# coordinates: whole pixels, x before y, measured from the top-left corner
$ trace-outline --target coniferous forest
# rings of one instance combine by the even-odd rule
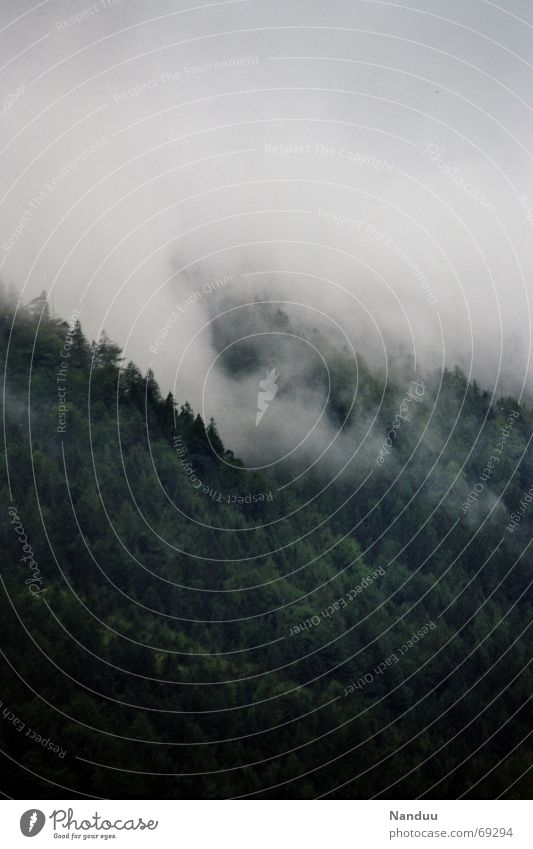
[[[59,797],[152,798],[525,798],[532,793],[528,737],[531,714],[530,621],[533,508],[532,409],[511,397],[494,397],[458,368],[413,373],[408,363],[385,379],[358,353],[357,392],[350,358],[342,345],[313,326],[295,326],[283,309],[262,318],[272,328],[300,334],[327,359],[331,382],[324,420],[344,433],[333,482],[322,464],[293,467],[291,486],[285,486],[287,466],[250,470],[217,424],[216,408],[205,422],[184,396],[163,391],[151,371],[143,373],[105,333],[93,343],[77,320],[69,323],[52,314],[45,295],[24,306],[2,295],[1,346],[4,399],[2,477],[1,758],[11,797],[43,799]],[[222,367],[237,379],[256,372],[253,344],[227,356]],[[265,419],[287,391],[280,378],[279,397],[268,402]],[[372,444],[365,437],[367,420],[372,420]]]

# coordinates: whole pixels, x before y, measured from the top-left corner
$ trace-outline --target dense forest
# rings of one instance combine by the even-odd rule
[[[231,434],[219,433],[215,418],[205,423],[183,398],[161,391],[152,372],[142,373],[105,334],[91,344],[78,322],[71,324],[50,315],[45,296],[23,307],[2,296],[1,345],[5,400],[2,487],[1,751],[4,794],[18,798],[317,798],[521,798],[532,794],[528,736],[532,685],[529,644],[533,461],[531,457],[532,411],[511,397],[493,398],[458,369],[386,381],[361,359],[355,403],[350,405],[352,376],[343,347],[323,340],[333,376],[327,416],[344,428],[344,442],[358,438],[358,423],[375,413],[375,447],[326,486],[319,467],[283,488],[280,469],[251,471],[232,453]],[[227,360],[225,369],[254,368]]]

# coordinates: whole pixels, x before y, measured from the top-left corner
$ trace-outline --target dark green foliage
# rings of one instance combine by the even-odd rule
[[[458,370],[431,378],[410,426],[403,426],[382,468],[374,460],[404,393],[404,386],[386,387],[360,362],[358,395],[352,411],[353,375],[341,350],[336,352],[330,420],[347,421],[348,437],[358,438],[358,422],[378,410],[375,444],[330,488],[313,500],[323,481],[311,476],[278,494],[276,478],[249,472],[223,445],[213,418],[208,425],[187,404],[162,396],[152,373],[144,376],[105,335],[90,347],[78,322],[73,328],[66,387],[66,428],[58,432],[57,372],[68,326],[49,317],[43,302],[19,312],[12,333],[13,303],[2,307],[1,348],[6,377],[6,445],[3,490],[2,706],[67,752],[63,759],[28,739],[5,717],[0,724],[5,794],[22,799],[89,795],[122,798],[221,798],[253,794],[265,797],[308,798],[331,792],[336,797],[493,797],[503,793],[512,798],[528,795],[527,751],[517,746],[529,729],[526,703],[532,683],[526,637],[532,508],[512,533],[506,530],[510,515],[533,482],[530,446],[533,418],[510,397],[495,403]],[[482,495],[464,511],[461,507],[478,481],[512,409],[521,413]],[[29,575],[8,508],[14,505],[39,566],[44,592],[34,597],[25,582]],[[381,674],[374,672],[429,621],[436,624]],[[273,501],[233,501],[225,496],[277,492]],[[368,675],[373,679],[345,696],[345,688]],[[355,485],[372,468],[373,475],[354,497]],[[367,581],[344,607],[337,601]]]

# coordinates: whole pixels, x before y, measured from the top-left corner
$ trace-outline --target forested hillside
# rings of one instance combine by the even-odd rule
[[[328,342],[333,377],[327,419],[344,427],[344,446],[357,437],[360,421],[374,418],[371,448],[362,450],[332,483],[319,465],[285,488],[281,469],[250,472],[233,456],[231,434],[219,434],[215,419],[205,423],[184,398],[162,393],[151,371],[144,376],[105,335],[91,345],[80,327],[51,317],[44,299],[17,311],[4,297],[1,332],[5,403],[2,491],[1,747],[12,794],[22,798],[63,798],[68,795],[120,798],[270,797],[389,798],[522,797],[532,792],[527,753],[532,677],[529,640],[533,463],[531,456],[532,412],[512,398],[492,398],[457,370],[386,380],[362,362],[355,403],[348,404],[352,378],[343,349]],[[225,370],[240,368],[228,359]]]

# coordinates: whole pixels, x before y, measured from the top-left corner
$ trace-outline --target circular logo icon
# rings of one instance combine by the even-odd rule
[[[40,833],[44,826],[46,821],[46,818],[43,812],[37,809],[31,809],[22,814],[20,821],[20,828],[23,835],[27,837],[33,837]]]

